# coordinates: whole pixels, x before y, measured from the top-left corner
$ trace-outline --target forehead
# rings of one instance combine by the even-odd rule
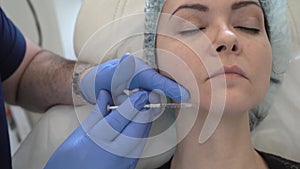
[[[167,13],[171,13],[179,7],[186,4],[186,5],[193,4],[200,4],[206,7],[210,10],[219,10],[221,9],[228,10],[232,9],[232,5],[243,2],[254,3],[259,4],[259,0],[166,0],[166,2],[163,9],[163,12]]]

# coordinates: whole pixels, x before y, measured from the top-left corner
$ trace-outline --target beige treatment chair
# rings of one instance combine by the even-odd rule
[[[300,77],[298,73],[300,70],[300,21],[299,17],[300,0],[288,0],[288,12],[287,14],[291,24],[293,39],[292,50],[293,48],[293,58],[288,70],[285,75],[285,79],[282,86],[279,90],[269,114],[266,118],[253,132],[253,142],[256,148],[296,160],[300,161],[300,131],[300,127],[299,123],[300,117]],[[128,40],[119,39],[117,34],[112,34],[104,28],[107,25],[113,25],[112,21],[125,16],[130,16],[143,13],[145,4],[144,0],[85,0],[80,10],[77,20],[74,37],[74,45],[78,60],[94,63],[100,63],[99,56],[104,53],[107,56],[121,56],[125,52],[135,52],[141,50],[143,45],[143,36],[134,36]],[[13,165],[14,169],[41,169],[55,150],[79,124],[76,112],[84,116],[94,107],[90,105],[80,106],[75,108],[72,106],[61,106],[52,107],[40,120],[18,150],[13,157]],[[156,158],[150,158],[139,162],[138,168],[154,168],[158,166],[171,156],[172,150]],[[142,22],[138,19],[128,23],[128,27],[123,27],[123,32],[125,36],[131,32],[142,32],[143,28]],[[111,29],[120,29],[112,26]],[[106,48],[118,44],[112,48]],[[156,127],[161,126],[158,123]],[[155,147],[155,144],[151,146]]]

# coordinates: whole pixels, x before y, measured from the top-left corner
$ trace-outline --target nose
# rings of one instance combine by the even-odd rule
[[[213,42],[212,43],[212,49],[213,53],[220,55],[221,54],[237,54],[241,51],[241,47],[239,43],[237,35],[232,31],[226,27],[222,27],[224,28],[220,28],[216,34],[214,35],[216,35]]]

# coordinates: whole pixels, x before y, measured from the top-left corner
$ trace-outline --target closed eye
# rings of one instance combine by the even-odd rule
[[[200,33],[205,30],[204,26],[203,28],[193,29],[180,31],[179,34],[182,35],[191,35],[197,33],[199,33],[200,31]]]
[[[258,34],[260,31],[260,29],[248,27],[241,26],[237,26],[234,28],[240,29],[242,31],[247,32],[245,33]]]

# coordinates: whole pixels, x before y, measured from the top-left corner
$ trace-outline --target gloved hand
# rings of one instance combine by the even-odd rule
[[[82,92],[87,100],[92,103],[95,103],[97,94],[101,90],[105,90],[109,91],[114,99],[118,96],[122,94],[125,89],[131,90],[136,88],[141,89],[148,91],[154,90],[159,91],[164,95],[178,101],[183,101],[188,100],[190,96],[188,91],[184,88],[175,82],[161,75],[151,68],[140,59],[135,57],[127,52],[121,59],[115,59],[99,65],[91,69],[82,79],[80,85]]]
[[[107,110],[107,106],[113,104],[109,93],[104,90],[100,90],[98,96],[97,103],[94,109],[80,126],[74,131],[54,153],[47,163],[44,169],[134,169],[137,163],[138,158],[143,150],[146,140],[141,138],[147,138],[151,127],[151,122],[155,115],[159,113],[160,109],[147,109],[143,108],[146,103],[149,103],[148,92],[144,91],[139,91],[129,96],[119,107],[119,108],[110,112]],[[160,98],[155,94],[151,94],[151,103],[158,103]]]

